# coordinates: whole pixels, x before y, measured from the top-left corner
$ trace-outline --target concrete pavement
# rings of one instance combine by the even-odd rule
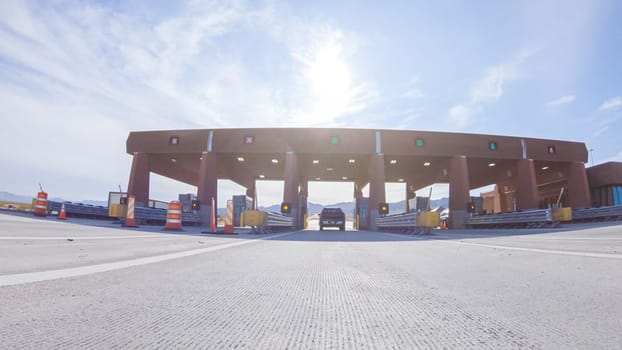
[[[622,288],[622,225],[590,226],[569,229],[508,231],[440,232],[430,237],[366,232],[306,231],[277,236],[240,235],[233,237],[153,233],[147,238],[143,232],[52,222],[0,214],[0,278],[19,274],[57,271],[158,257],[166,259],[106,271],[0,287],[0,344],[8,348],[134,348],[297,349],[530,348],[617,349],[622,342],[622,302],[618,296]],[[35,237],[61,237],[70,230],[77,239],[30,240]],[[78,258],[79,248],[96,255],[91,261]],[[83,236],[108,238],[78,239]]]

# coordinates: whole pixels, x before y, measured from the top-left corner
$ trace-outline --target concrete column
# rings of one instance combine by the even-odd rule
[[[251,197],[252,199],[252,207],[249,209],[256,210],[257,210],[257,195],[256,186],[254,183],[252,187],[248,187],[246,191],[246,196]]]
[[[295,221],[295,227],[299,227],[298,217],[299,207],[299,193],[300,177],[298,165],[298,158],[296,154],[292,152],[288,152],[286,155],[285,166],[285,175],[283,197],[283,202],[288,202],[291,206],[291,215]]]
[[[450,228],[459,229],[465,227],[466,219],[468,215],[467,205],[470,201],[470,187],[467,160],[466,156],[458,155],[452,157],[449,161],[449,207],[450,211],[449,218],[449,224]]]
[[[569,206],[573,208],[584,208],[591,207],[591,199],[586,170],[583,163],[575,161],[569,164],[568,191]]]
[[[369,171],[370,184],[369,191],[369,226],[370,230],[374,231],[377,229],[376,224],[376,220],[379,216],[378,209],[380,203],[386,202],[385,191],[385,163],[383,154],[375,154],[371,156]]]
[[[147,206],[149,198],[150,173],[149,164],[149,158],[148,154],[142,153],[136,153],[133,158],[130,176],[127,191],[129,195],[135,195],[136,206]]]
[[[406,182],[405,195],[405,200],[406,200],[405,204],[405,208],[407,213],[410,212],[410,207],[409,200],[415,198],[416,196],[415,187],[414,183],[410,182]]]
[[[212,198],[214,198],[215,207],[215,212],[217,216],[218,196],[217,198],[218,179],[217,175],[218,163],[218,155],[214,153],[206,152],[202,154],[199,172],[199,178],[197,194],[197,198],[201,204],[199,213],[202,226],[209,226],[210,224]]]
[[[537,185],[534,164],[532,159],[522,159],[517,161],[517,171],[515,191],[516,203],[516,210],[520,210],[537,209],[539,206],[539,197],[537,191]]]

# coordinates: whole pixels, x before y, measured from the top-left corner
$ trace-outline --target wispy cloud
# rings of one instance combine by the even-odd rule
[[[461,129],[467,126],[471,121],[471,117],[473,113],[472,109],[470,107],[463,105],[456,105],[450,109],[449,114],[449,120],[452,126],[456,128]]]
[[[546,104],[550,106],[555,106],[567,104],[572,102],[575,100],[575,96],[573,95],[566,95],[550,101]]]
[[[619,97],[614,97],[610,99],[609,99],[602,103],[598,110],[603,111],[607,110],[611,110],[618,109],[621,105],[622,107],[622,96],[617,96]]]
[[[504,86],[508,83],[516,80],[520,78],[519,70],[524,61],[533,55],[533,51],[527,50],[522,50],[510,61],[505,63],[493,66],[486,69],[482,77],[471,84],[469,91],[469,102],[455,105],[449,109],[449,120],[455,128],[462,129],[472,124],[474,112],[482,110],[483,105],[496,102],[501,98],[504,92]]]
[[[412,98],[416,99],[425,97],[425,95],[420,87],[420,74],[416,74],[409,80],[408,85],[406,90],[401,96],[405,98]]]

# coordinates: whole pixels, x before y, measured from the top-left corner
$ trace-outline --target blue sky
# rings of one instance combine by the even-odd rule
[[[622,159],[622,81],[622,4],[618,1],[411,1],[374,2],[348,1],[253,2],[237,1],[4,1],[0,17],[0,103],[2,107],[0,190],[33,195],[41,181],[51,195],[74,199],[105,199],[108,191],[127,186],[131,157],[124,150],[127,133],[136,130],[195,128],[321,126],[426,130],[513,135],[582,141],[593,151],[590,164]],[[153,176],[151,197],[168,201],[180,192],[194,192],[194,188]],[[326,203],[351,199],[352,190],[342,186],[317,185],[313,200]],[[259,187],[260,204],[278,203],[279,183]],[[239,188],[225,181],[219,186],[225,195],[241,192]],[[388,187],[390,199],[400,200],[404,188]]]

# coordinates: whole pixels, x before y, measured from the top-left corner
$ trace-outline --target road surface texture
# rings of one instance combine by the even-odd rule
[[[546,230],[480,231],[437,231],[431,237],[369,232],[306,231],[269,235],[199,235],[200,229],[188,230],[184,233],[164,233],[157,228],[129,230],[105,222],[97,226],[12,215],[0,215],[0,348],[77,349],[376,349],[619,349],[622,341],[622,225],[586,225]]]

